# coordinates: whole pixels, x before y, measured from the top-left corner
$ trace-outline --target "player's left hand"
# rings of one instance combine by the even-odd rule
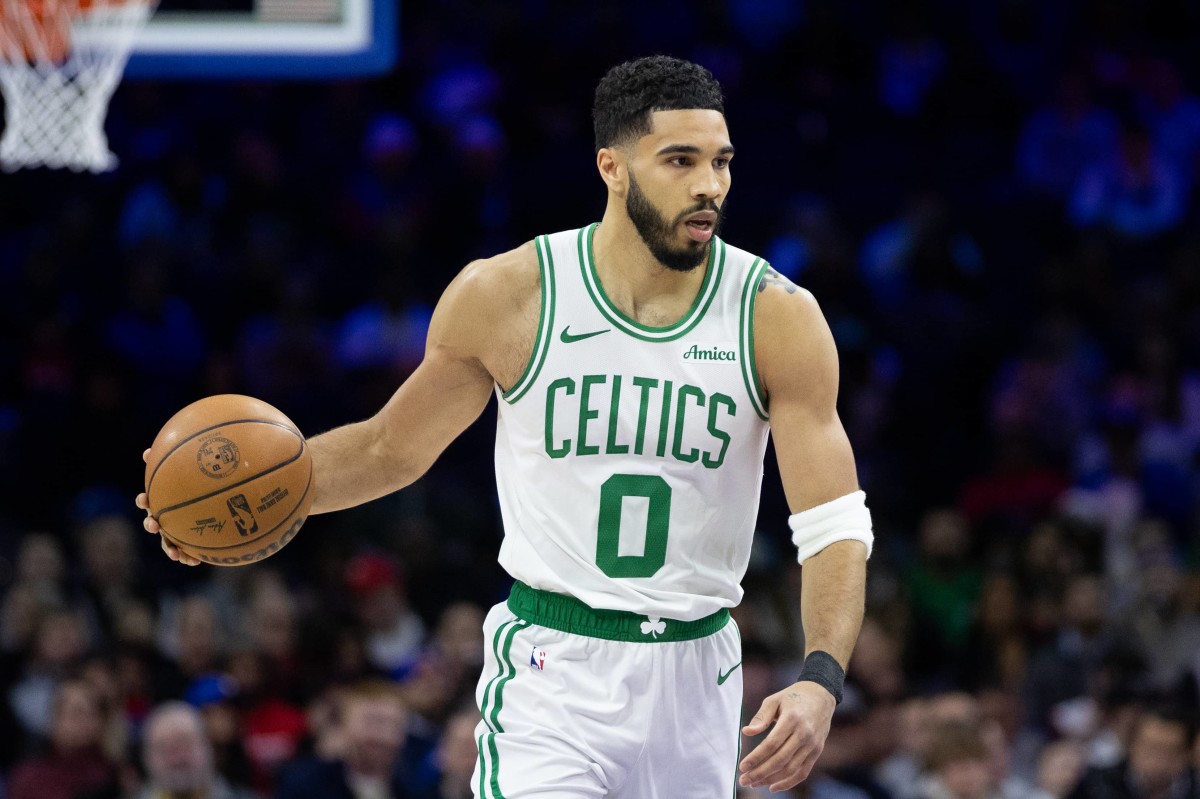
[[[836,704],[832,695],[823,687],[811,681],[802,681],[768,697],[750,723],[741,730],[747,736],[759,735],[774,723],[774,728],[764,741],[741,761],[739,784],[744,787],[760,787],[768,784],[772,792],[790,789],[807,778],[824,747]]]

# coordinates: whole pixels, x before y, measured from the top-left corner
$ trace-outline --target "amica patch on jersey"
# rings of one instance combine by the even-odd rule
[[[737,361],[737,348],[727,344],[689,343],[682,351],[682,360],[689,362],[707,362],[716,363],[725,362],[732,363]]]

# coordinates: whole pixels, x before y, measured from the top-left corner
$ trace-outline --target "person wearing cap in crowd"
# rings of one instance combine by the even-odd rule
[[[420,618],[410,609],[400,568],[394,560],[378,554],[362,554],[353,558],[347,566],[346,581],[355,598],[355,610],[366,630],[366,651],[371,665],[389,675],[410,664],[418,654],[425,635],[425,627]]]
[[[243,746],[243,727],[240,709],[235,705],[238,697],[237,681],[227,674],[209,673],[194,680],[184,693],[184,700],[199,712],[208,739],[213,748],[214,769],[229,782],[249,784],[252,780],[253,768]]]

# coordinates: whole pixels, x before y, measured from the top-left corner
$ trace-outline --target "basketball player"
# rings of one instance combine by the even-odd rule
[[[717,238],[733,155],[718,82],[702,67],[664,56],[619,64],[604,77],[595,93],[596,164],[609,201],[599,224],[542,236],[512,251],[468,265],[446,289],[433,316],[423,362],[376,416],[312,438],[317,514],[358,505],[413,483],[497,395],[496,471],[505,532],[499,560],[516,581],[509,601],[493,608],[485,623],[487,656],[477,695],[482,712],[474,788],[480,799],[623,797],[628,799],[730,797],[739,784],[785,790],[805,779],[824,744],[863,613],[865,568],[873,537],[848,440],[835,410],[839,367],[831,334],[814,299],[756,257]],[[801,602],[807,657],[796,682],[768,698],[743,732],[770,735],[738,764],[741,693],[740,639],[727,610],[740,602],[756,518],[768,432],[773,433],[804,579]],[[164,542],[171,559],[196,563]]]

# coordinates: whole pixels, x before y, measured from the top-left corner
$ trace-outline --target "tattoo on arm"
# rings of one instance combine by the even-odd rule
[[[762,293],[769,285],[779,285],[790,294],[794,293],[799,289],[795,284],[772,268],[768,266],[759,283],[757,290]]]

